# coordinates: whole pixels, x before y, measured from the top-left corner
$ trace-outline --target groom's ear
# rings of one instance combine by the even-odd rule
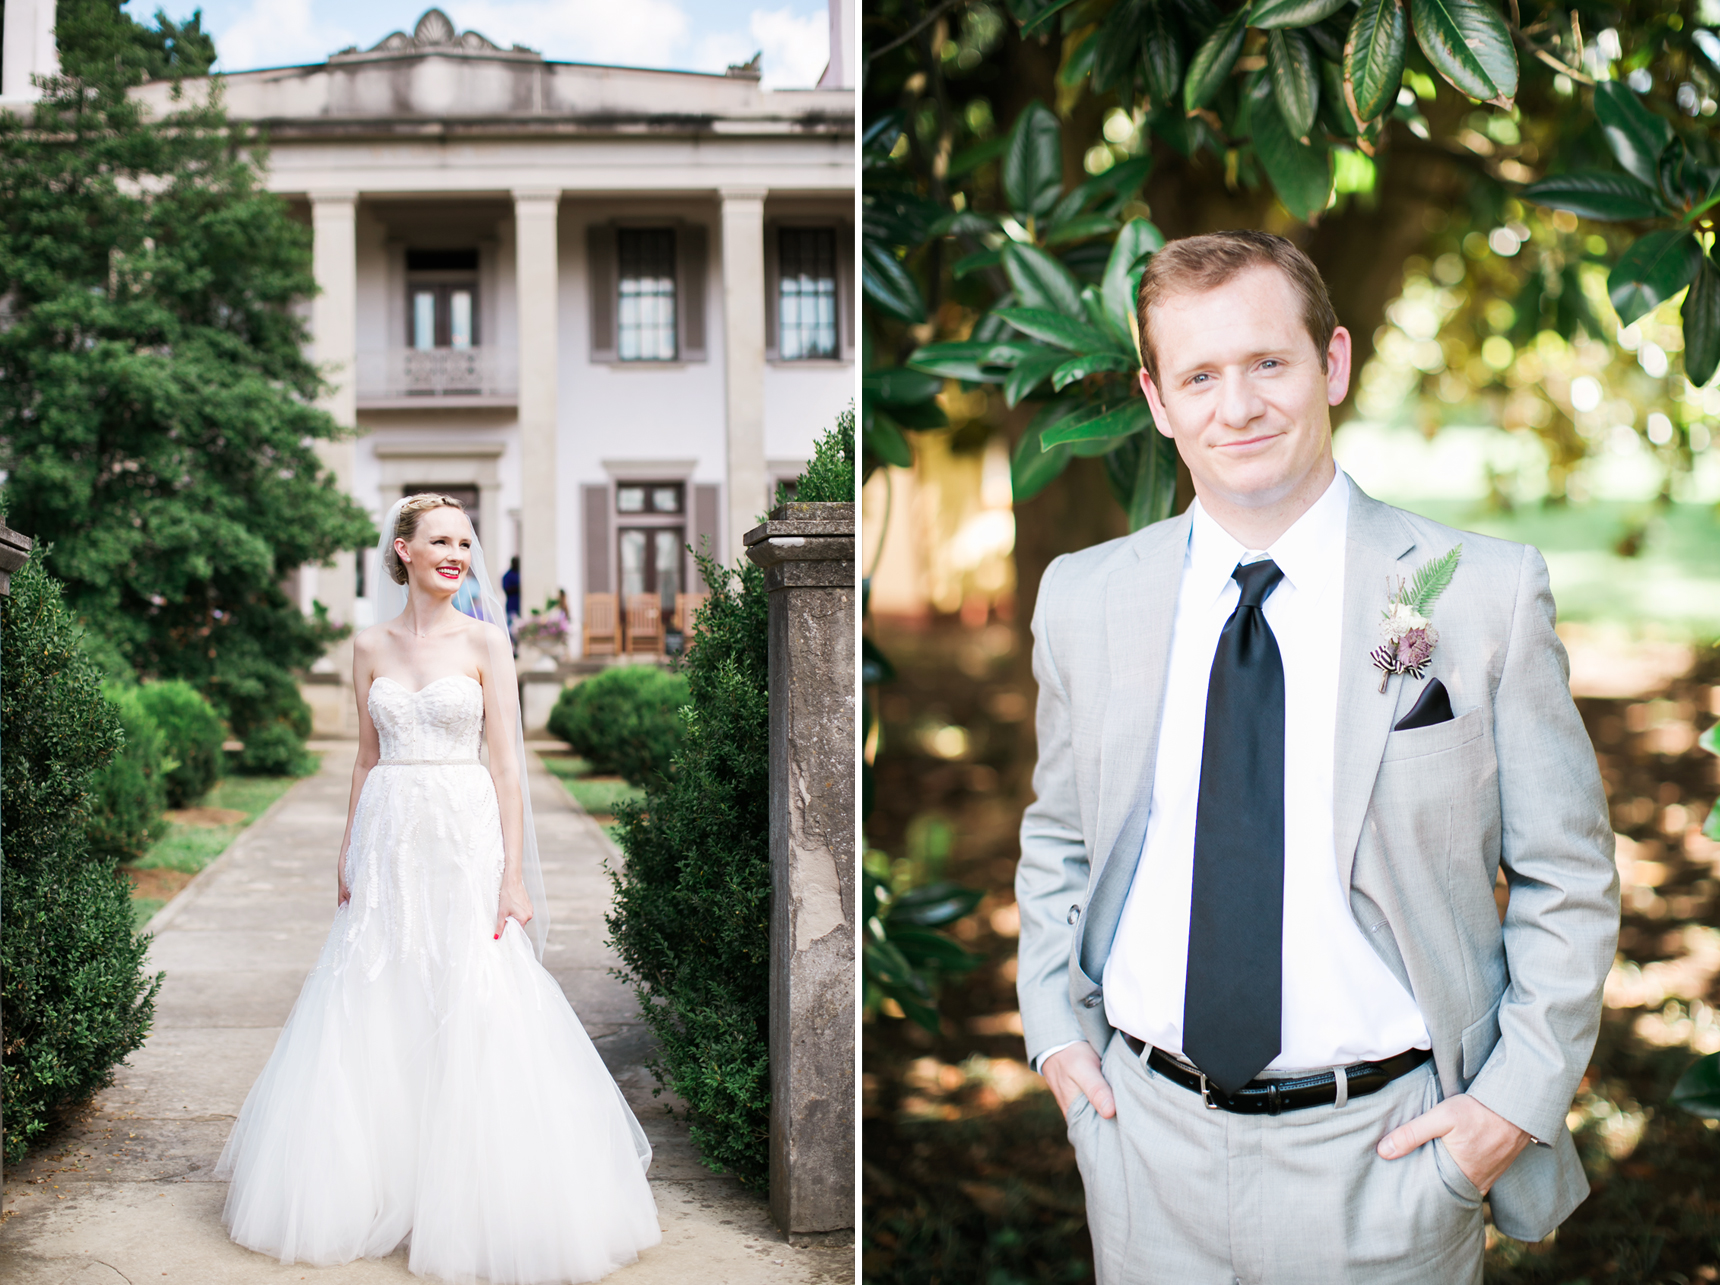
[[[1148,371],[1143,366],[1138,373],[1138,381],[1152,413],[1158,431],[1167,438],[1174,438],[1163,402],[1156,385]]]

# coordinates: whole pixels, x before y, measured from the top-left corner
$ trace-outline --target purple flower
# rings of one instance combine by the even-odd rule
[[[1426,628],[1408,630],[1397,642],[1395,659],[1400,670],[1417,672],[1429,662],[1434,645]]]

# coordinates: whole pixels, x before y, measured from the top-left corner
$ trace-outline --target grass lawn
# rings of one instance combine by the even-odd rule
[[[541,752],[540,756],[547,769],[561,781],[575,801],[600,824],[613,842],[617,828],[613,822],[613,811],[617,801],[641,801],[646,793],[618,776],[594,775],[589,761],[575,755]]]
[[[225,850],[239,832],[277,800],[298,777],[231,777],[218,782],[194,808],[186,811],[191,821],[169,819],[166,834],[136,863],[119,867],[134,883],[132,906],[135,926],[140,930],[147,921]]]

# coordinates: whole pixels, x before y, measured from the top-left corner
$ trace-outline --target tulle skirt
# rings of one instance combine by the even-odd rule
[[[411,1272],[448,1281],[517,1285],[594,1280],[628,1263],[661,1238],[646,1171],[651,1153],[642,1130],[555,980],[537,962],[525,931],[510,919],[500,942],[492,937],[498,864],[453,833],[410,841],[386,820],[420,791],[372,773],[360,805],[348,877],[354,896],[341,911],[269,1060],[247,1098],[216,1168],[231,1181],[223,1219],[234,1241],[283,1261],[327,1265],[390,1254],[409,1240]],[[489,775],[475,772],[453,785],[472,790],[479,814]],[[430,790],[422,801],[440,812],[451,802],[448,792]],[[484,832],[483,818],[466,809],[455,813]]]

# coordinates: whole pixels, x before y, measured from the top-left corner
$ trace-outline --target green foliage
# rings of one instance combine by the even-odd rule
[[[796,502],[854,502],[856,498],[855,487],[855,419],[852,404],[838,416],[836,424],[822,435],[815,444],[814,454],[805,471],[798,480],[794,497]],[[781,503],[787,497],[780,491],[776,502]]]
[[[87,833],[92,853],[123,864],[141,858],[166,829],[161,814],[166,804],[166,775],[177,764],[168,756],[166,738],[141,699],[136,686],[109,681],[103,685],[103,694],[119,715],[122,731],[121,751],[90,777],[91,815]]]
[[[1720,1054],[1708,1054],[1692,1064],[1682,1075],[1675,1085],[1668,1099],[1670,1104],[1706,1119],[1720,1119]]]
[[[562,691],[548,719],[548,728],[600,771],[617,773],[636,786],[645,786],[668,770],[684,736],[678,711],[689,697],[687,678],[652,665],[629,665],[610,668]]]
[[[178,679],[143,684],[136,693],[138,701],[160,729],[166,743],[166,753],[175,763],[165,774],[167,804],[175,809],[192,806],[218,782],[222,769],[222,746],[226,735],[220,720],[210,703],[188,683]]]
[[[61,600],[60,586],[44,573],[39,551],[11,578],[11,596],[0,600],[0,744],[0,829],[6,853],[0,867],[0,1008],[4,1013],[3,1083],[6,1161],[17,1163],[59,1110],[111,1082],[114,1067],[144,1042],[161,980],[141,973],[147,942],[132,935],[129,884],[107,859],[91,852],[87,837],[90,780],[121,748],[120,716],[102,694],[100,674],[78,647],[77,629]]]
[[[945,976],[970,971],[984,962],[984,957],[966,950],[953,939],[936,930],[972,913],[985,893],[944,881],[894,894],[887,876],[867,870],[864,876],[862,916],[864,925],[863,952],[864,1009],[870,1015],[876,1012],[883,998],[898,1002],[906,1016],[935,1035],[939,1032],[940,1019],[936,1004],[938,985]]]
[[[1417,569],[1412,579],[1405,602],[1423,616],[1429,616],[1433,604],[1449,585],[1459,561],[1463,545],[1459,544],[1437,559],[1430,560]]]
[[[256,776],[308,776],[318,769],[319,759],[305,748],[302,735],[289,723],[277,721],[257,726],[245,737],[243,750],[237,756],[236,768],[241,774]]]
[[[683,716],[684,738],[671,773],[650,783],[644,804],[617,803],[618,841],[627,861],[610,872],[616,896],[606,922],[660,1051],[652,1073],[687,1103],[690,1132],[707,1165],[758,1188],[768,1183],[769,1077],[768,607],[761,569],[747,562],[735,573],[698,554],[699,569],[713,593],[697,615],[693,644],[683,663],[690,693]]]
[[[217,59],[213,39],[201,29],[201,9],[182,24],[171,21],[159,7],[155,13],[155,28],[143,27],[122,10],[123,0],[60,0],[56,12],[56,39],[64,75],[93,82],[133,84],[145,80],[203,76]]]
[[[206,54],[197,22],[145,35],[111,0],[74,0],[60,8],[60,50],[69,77],[50,82],[31,122],[0,113],[0,282],[8,302],[8,324],[0,330],[0,455],[6,507],[15,526],[52,545],[48,566],[64,584],[68,606],[141,676],[184,679],[203,692],[242,740],[263,723],[305,723],[292,671],[312,663],[338,635],[321,612],[307,618],[278,586],[293,569],[372,542],[371,524],[318,461],[317,446],[346,432],[314,404],[322,386],[296,305],[311,294],[310,230],[258,180],[259,140],[227,121],[216,91],[161,121],[147,120],[124,91],[148,73],[197,69]]]

